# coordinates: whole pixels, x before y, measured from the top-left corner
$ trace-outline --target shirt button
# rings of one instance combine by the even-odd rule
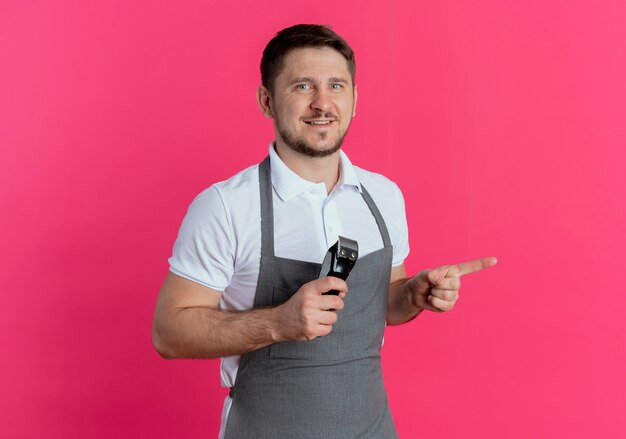
[[[310,194],[314,195],[318,194],[317,193],[316,189],[311,189],[310,192]]]

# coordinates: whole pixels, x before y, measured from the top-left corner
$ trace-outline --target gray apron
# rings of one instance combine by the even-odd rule
[[[385,247],[358,260],[347,281],[349,290],[345,297],[344,305],[330,334],[310,341],[287,341],[274,344],[242,355],[235,383],[230,393],[233,400],[228,417],[225,433],[225,439],[259,439],[306,438],[335,439],[372,438],[381,439],[398,438],[389,409],[380,366],[380,351],[385,325],[392,256],[392,247],[384,220],[368,192],[362,186],[362,196],[375,218]],[[305,283],[318,278],[321,264],[276,257],[274,253],[273,191],[271,180],[269,156],[259,166],[262,241],[259,277],[253,307],[267,307],[285,302]]]

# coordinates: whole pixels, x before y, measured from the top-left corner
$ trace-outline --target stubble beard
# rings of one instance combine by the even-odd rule
[[[276,117],[275,122],[276,129],[281,138],[289,148],[296,152],[312,158],[321,158],[329,156],[340,150],[344,139],[348,129],[340,136],[334,144],[327,148],[323,149],[316,149],[300,135],[292,135],[285,130],[283,128],[277,121],[279,117]],[[328,135],[326,131],[319,134],[321,140],[325,140]],[[337,121],[333,123],[339,123]]]

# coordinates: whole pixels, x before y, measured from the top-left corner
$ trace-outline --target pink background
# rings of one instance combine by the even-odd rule
[[[357,54],[360,104],[344,148],[356,164],[386,174],[400,185],[406,197],[412,252],[406,264],[410,271],[491,255],[499,256],[499,266],[465,278],[460,300],[453,313],[424,315],[410,324],[387,330],[382,362],[392,410],[401,438],[626,438],[626,296],[624,289],[626,185],[626,9],[622,1],[477,1],[319,2],[103,1],[4,1],[0,7],[0,173],[2,300],[0,308],[0,438],[216,437],[224,391],[219,385],[218,361],[163,361],[152,348],[150,331],[155,301],[180,222],[192,198],[203,189],[262,159],[273,134],[271,122],[261,116],[254,99],[262,48],[278,29],[300,22],[329,23],[350,42]]]

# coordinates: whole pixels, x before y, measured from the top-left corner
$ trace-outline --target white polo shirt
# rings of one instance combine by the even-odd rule
[[[340,179],[329,195],[324,183],[314,183],[297,175],[284,164],[270,143],[269,150],[273,188],[275,251],[277,257],[321,263],[329,247],[337,241],[339,235],[358,241],[360,258],[383,247],[383,243],[376,221],[360,193],[361,183],[366,187],[384,218],[393,247],[393,266],[401,265],[409,253],[408,234],[403,196],[397,185],[384,176],[353,166],[345,154],[340,151]],[[223,293],[219,308],[227,310],[245,310],[253,307],[260,265],[261,231],[258,164],[246,169],[227,180],[213,185],[198,195],[191,204],[183,221],[170,260],[170,272]],[[222,357],[221,366],[221,382],[224,387],[233,387],[241,356]],[[227,397],[223,414],[222,429],[231,403]]]

